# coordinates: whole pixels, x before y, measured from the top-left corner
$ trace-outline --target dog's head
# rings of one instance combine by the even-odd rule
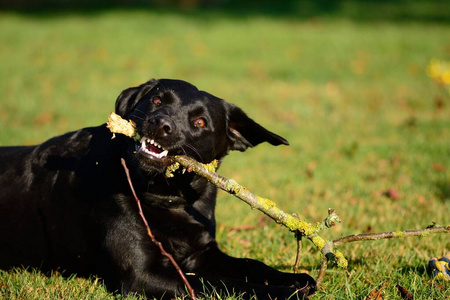
[[[253,147],[263,142],[268,142],[273,145],[288,144],[285,139],[267,130],[251,119],[238,107],[203,91],[199,91],[196,87],[184,81],[176,80],[160,79],[162,80],[152,80],[137,87],[127,89],[121,93],[116,102],[116,113],[126,119],[131,119],[137,124],[136,128],[142,138],[135,146],[136,156],[142,168],[149,172],[163,172],[168,163],[168,155],[187,155],[203,163],[208,163],[215,159],[219,159],[223,157],[231,150],[245,151],[248,147]]]

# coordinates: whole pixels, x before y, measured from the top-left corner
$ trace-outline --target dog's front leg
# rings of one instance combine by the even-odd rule
[[[171,299],[177,296],[187,294],[182,280],[172,264],[162,255],[160,250],[150,239],[147,235],[144,227],[140,224],[140,220],[136,217],[131,218],[122,216],[114,218],[108,223],[104,246],[107,254],[99,262],[101,262],[99,275],[104,278],[109,290],[125,294],[131,293],[142,294],[150,298],[156,297],[158,299]]]
[[[205,282],[209,282],[209,285],[213,286],[220,290],[227,291],[233,291],[238,294],[243,294],[249,297],[256,295],[258,299],[285,299],[295,295],[301,299],[307,299],[307,296],[315,292],[316,288],[315,280],[310,276],[306,274],[296,274],[280,272],[272,268],[257,260],[237,258],[231,257],[219,250],[215,243],[212,243],[206,250],[191,257],[187,265],[191,266],[194,274]]]

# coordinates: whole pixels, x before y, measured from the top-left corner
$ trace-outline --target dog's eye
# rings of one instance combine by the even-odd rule
[[[153,104],[158,106],[159,105],[163,102],[162,101],[160,97],[158,96],[156,96],[152,98],[152,102]]]
[[[193,121],[193,123],[194,127],[201,128],[207,127],[206,126],[206,120],[203,118],[198,118]]]

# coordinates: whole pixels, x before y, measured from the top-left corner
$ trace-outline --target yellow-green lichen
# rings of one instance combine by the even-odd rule
[[[235,180],[231,179],[230,179],[225,182],[225,184],[224,189],[230,193],[235,194],[236,194],[240,191],[241,187]]]
[[[309,235],[319,231],[322,229],[323,229],[323,224],[318,222],[319,223],[312,224],[306,223],[306,221],[304,226],[307,227],[304,229],[305,235]]]
[[[335,252],[336,262],[337,266],[343,268],[347,268],[348,264],[348,262],[344,256],[340,251],[336,250]]]
[[[269,199],[257,196],[257,200],[258,202],[262,207],[265,211],[267,211],[276,206],[275,202]]]
[[[304,221],[301,220],[294,216],[290,216],[284,220],[284,225],[292,231],[299,231],[303,233],[304,235],[305,230],[308,228],[309,224]]]
[[[311,240],[314,244],[315,245],[320,249],[324,249],[322,248],[324,247],[326,243],[324,239],[317,235],[315,235],[309,239],[311,239]]]
[[[176,162],[172,164],[166,168],[166,170],[165,174],[166,178],[170,178],[174,177],[173,171],[174,172],[180,168],[180,164],[177,162]]]
[[[218,160],[214,160],[208,164],[202,164],[203,167],[209,172],[215,172],[218,166]]]
[[[423,237],[428,237],[430,233],[428,232],[424,232],[420,235]]]
[[[302,232],[305,236],[308,236],[318,231],[313,225],[307,222],[296,217],[291,217],[285,220],[285,226],[289,228],[292,231],[298,231]]]
[[[402,237],[404,235],[403,231],[395,231],[394,234],[396,237]]]

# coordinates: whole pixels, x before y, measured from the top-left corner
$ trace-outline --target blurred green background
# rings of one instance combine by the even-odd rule
[[[427,69],[432,59],[450,61],[450,1],[444,1],[182,1],[67,1],[0,0],[0,145],[35,144],[68,131],[104,123],[114,107],[115,99],[123,89],[140,84],[151,78],[178,78],[238,105],[260,124],[290,140],[290,147],[262,145],[243,153],[232,153],[225,161],[219,173],[236,180],[260,195],[271,198],[283,209],[311,221],[323,220],[329,207],[335,208],[344,220],[341,224],[322,233],[325,238],[334,239],[348,234],[423,228],[432,223],[449,224],[450,200],[450,83],[428,77]],[[448,233],[424,238],[416,238],[344,245],[341,250],[351,262],[347,270],[329,269],[323,287],[314,299],[363,299],[381,285],[387,299],[401,299],[395,284],[401,284],[418,299],[442,299],[450,295],[448,282],[435,282],[424,272],[428,259],[450,252]],[[289,270],[293,266],[296,250],[293,235],[231,196],[221,193],[218,200],[218,238],[224,250],[232,255],[256,258],[282,270]],[[1,296],[14,299],[51,299],[55,294],[66,298],[113,297],[92,281],[71,280],[67,282],[19,271],[0,273]],[[317,277],[319,254],[305,240],[302,267]]]

